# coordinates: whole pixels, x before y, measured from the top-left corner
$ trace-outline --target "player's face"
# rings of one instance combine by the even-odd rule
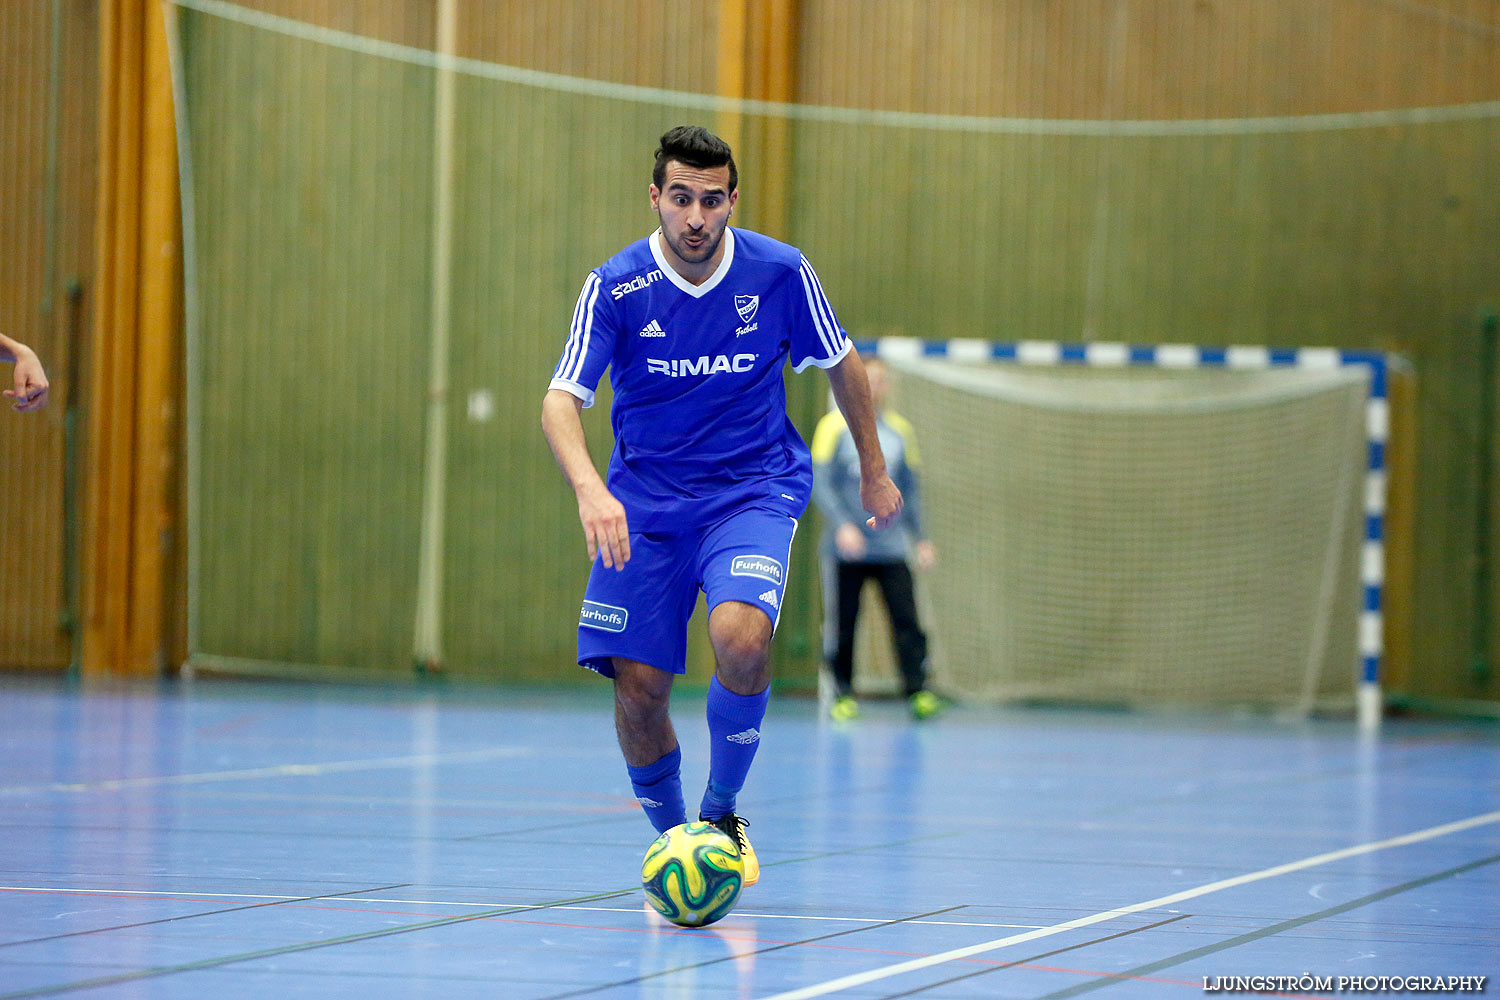
[[[652,206],[659,216],[669,262],[687,280],[697,282],[712,274],[722,256],[722,241],[738,192],[729,190],[729,169],[727,165],[711,168],[698,168],[670,160],[665,168],[662,188],[652,184],[650,188]]]

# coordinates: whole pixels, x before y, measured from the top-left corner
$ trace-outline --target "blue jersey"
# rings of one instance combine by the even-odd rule
[[[696,287],[681,277],[666,260],[656,234],[632,244],[588,275],[574,311],[569,336],[551,384],[591,404],[600,378],[609,367],[614,398],[611,417],[615,440],[607,477],[607,488],[625,506],[631,531],[659,531],[710,523],[743,506],[763,506],[799,518],[812,490],[809,450],[786,414],[783,365],[832,367],[852,349],[810,265],[797,249],[757,233],[725,227],[723,258],[709,279]]]

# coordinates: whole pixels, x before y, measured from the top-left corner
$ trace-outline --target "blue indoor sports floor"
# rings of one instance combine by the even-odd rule
[[[796,998],[1199,997],[1247,983],[1229,977],[1308,977],[1302,984],[1259,981],[1280,996],[1370,995],[1381,977],[1493,976],[1500,973],[1500,737],[1496,724],[1389,719],[1376,740],[1362,740],[1350,721],[1289,722],[1248,715],[1152,715],[1053,709],[958,707],[936,721],[912,724],[895,703],[872,703],[853,725],[823,722],[812,699],[774,698],[742,809],[764,870],[732,915],[707,930],[675,929],[644,908],[638,862],[654,835],[630,795],[614,741],[607,685],[571,692],[354,688],[203,679],[144,688],[98,688],[0,676],[0,998],[488,998]],[[692,805],[706,777],[701,691],[679,690],[674,703]]]

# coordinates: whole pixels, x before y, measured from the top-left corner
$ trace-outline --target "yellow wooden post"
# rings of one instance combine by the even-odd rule
[[[760,154],[761,165],[756,175],[760,178],[760,211],[757,217],[762,231],[778,239],[792,240],[789,195],[792,165],[791,145],[793,135],[790,117],[772,114],[765,119]],[[756,96],[763,100],[779,104],[789,104],[795,100],[797,40],[797,0],[765,0],[760,24],[762,44],[758,48],[764,55],[764,64]]]
[[[788,104],[795,99],[798,0],[722,0],[720,6],[717,87],[718,96]],[[781,239],[790,239],[788,187],[791,164],[791,120],[778,114],[748,116],[736,110],[723,112],[716,117],[715,130],[734,149],[741,173],[741,184],[752,199],[745,214],[751,227]]]
[[[747,96],[747,66],[748,6],[751,0],[720,0],[717,93],[721,97],[742,99]],[[716,133],[738,153],[741,146],[743,115],[736,111],[718,113],[714,126]]]
[[[180,328],[180,240],[174,122],[162,0],[105,0],[100,9],[101,50],[100,163],[96,246],[98,290],[87,423],[88,444],[83,545],[84,674],[157,674],[165,664],[167,561],[164,541],[171,536],[176,506],[172,490],[176,461],[176,359]]]

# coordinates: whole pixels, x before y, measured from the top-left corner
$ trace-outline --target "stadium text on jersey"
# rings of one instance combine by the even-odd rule
[[[617,301],[632,292],[645,288],[663,277],[661,270],[655,269],[643,275],[638,275],[630,281],[616,285],[611,290],[612,297]]]

